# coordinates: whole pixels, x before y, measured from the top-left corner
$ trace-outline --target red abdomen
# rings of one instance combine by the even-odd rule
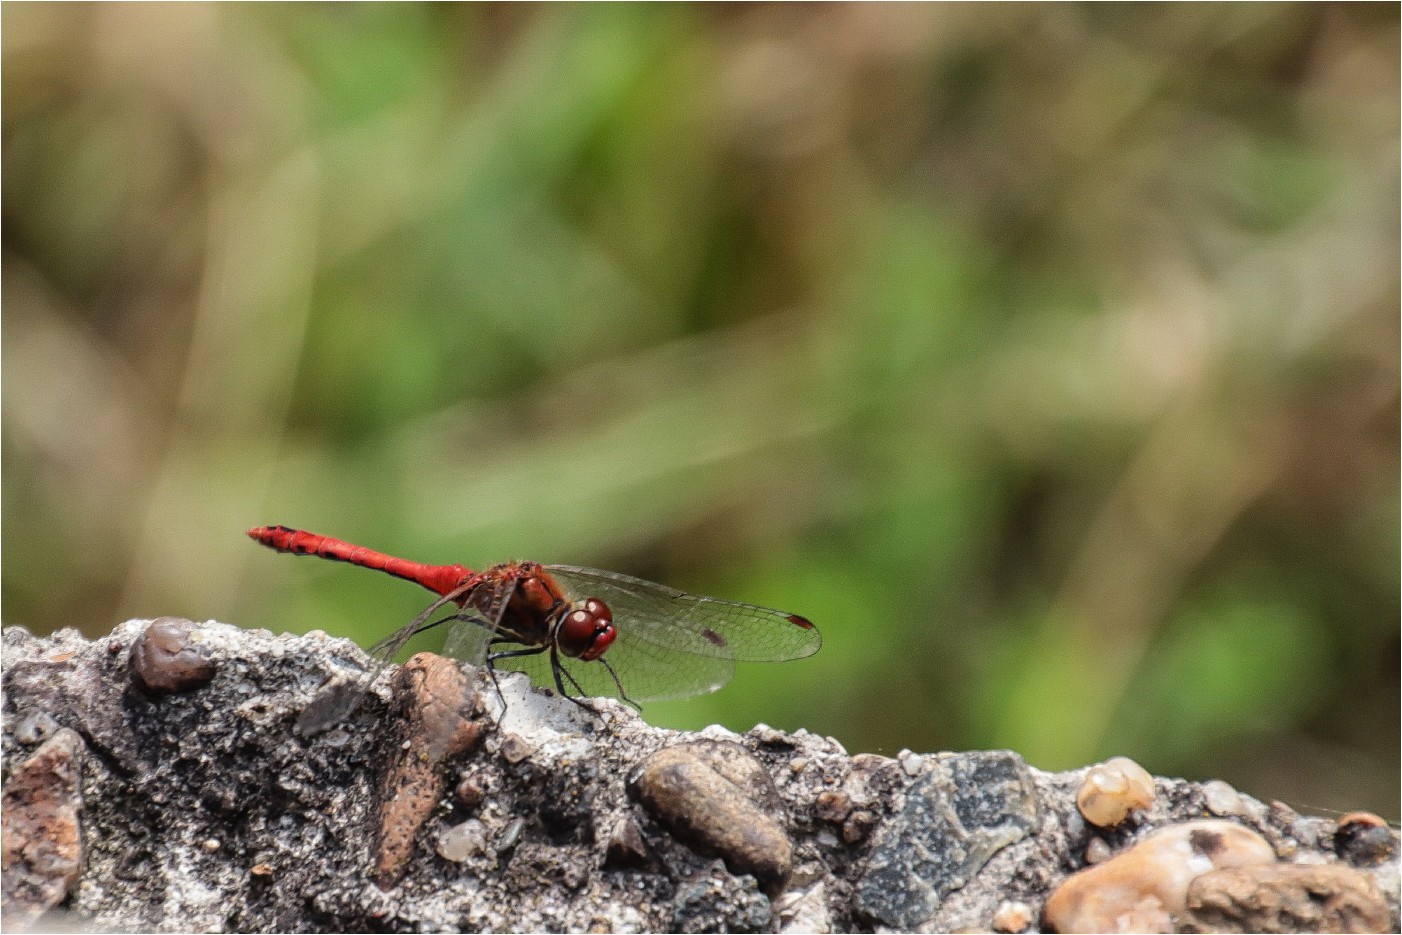
[[[474,573],[460,565],[430,565],[393,557],[331,537],[323,536],[279,525],[258,527],[248,530],[247,535],[256,541],[277,551],[301,555],[311,555],[382,571],[418,584],[441,595],[445,595],[463,584]]]

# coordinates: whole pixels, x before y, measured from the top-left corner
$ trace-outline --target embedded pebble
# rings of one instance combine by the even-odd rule
[[[406,662],[394,676],[392,691],[404,740],[386,778],[380,816],[375,881],[384,890],[398,881],[413,851],[416,834],[441,799],[447,780],[439,766],[445,759],[475,748],[481,741],[485,728],[477,716],[480,711],[477,694],[454,661],[429,653],[419,653]]]
[[[623,819],[615,827],[606,845],[605,858],[608,865],[618,867],[640,868],[648,865],[651,861],[651,852],[637,823],[631,819]]]
[[[520,841],[525,827],[525,822],[523,818],[517,817],[511,820],[503,831],[496,844],[495,850],[498,855],[503,855],[515,848]]]
[[[20,930],[65,899],[76,881],[83,864],[84,853],[81,823],[82,797],[80,784],[85,743],[75,731],[63,727],[11,772],[0,794],[0,821],[3,825],[0,847],[0,863],[6,925]]]
[[[902,750],[898,755],[898,760],[904,772],[909,776],[913,778],[919,775],[924,763],[924,757],[909,750]]]
[[[1340,864],[1276,864],[1210,871],[1193,880],[1187,891],[1187,909],[1194,929],[1217,932],[1387,932],[1390,921],[1389,907],[1370,875]]]
[[[1112,827],[1121,823],[1133,810],[1148,808],[1154,801],[1154,784],[1152,776],[1134,761],[1125,757],[1116,757],[1089,769],[1076,798],[1078,810],[1088,822],[1099,827]]]
[[[823,883],[819,881],[806,890],[787,892],[775,902],[774,909],[780,920],[780,935],[796,935],[803,933],[832,932],[832,922],[827,891]]]
[[[39,743],[51,736],[59,727],[58,723],[46,711],[32,711],[21,719],[14,729],[14,737],[20,744],[31,745]]]
[[[1244,805],[1240,795],[1231,785],[1221,780],[1211,780],[1203,783],[1200,787],[1207,810],[1216,816],[1243,816],[1245,812]]]
[[[342,728],[336,727],[326,732],[322,737],[321,741],[328,746],[334,748],[340,748],[350,743],[353,738],[351,734]]]
[[[1096,837],[1090,839],[1085,849],[1084,856],[1085,864],[1090,865],[1099,864],[1110,858],[1112,854],[1109,844],[1102,838]]]
[[[484,851],[486,847],[486,833],[482,822],[476,819],[470,819],[443,831],[440,835],[435,848],[438,854],[445,859],[454,862],[462,862]]]
[[[212,853],[217,852],[221,846],[220,840],[213,838],[209,838],[201,842],[202,849],[208,853]]]
[[[507,734],[502,739],[498,749],[499,754],[510,764],[517,765],[531,756],[534,752],[534,747],[523,738],[515,734]]]
[[[1375,814],[1364,812],[1353,812],[1340,817],[1334,839],[1334,850],[1343,858],[1356,865],[1370,865],[1380,863],[1394,856],[1398,848],[1398,836],[1384,820]]]
[[[454,791],[454,797],[461,806],[468,809],[474,809],[479,806],[484,797],[484,791],[476,778],[470,775],[464,775],[460,780]]]
[[[853,910],[878,924],[901,932],[925,929],[948,895],[968,884],[999,851],[1027,837],[1039,824],[1040,806],[1030,767],[1018,756],[1006,750],[931,756],[921,777],[908,785],[899,811],[882,818],[854,889]]]
[[[739,745],[710,741],[675,745],[658,751],[648,758],[632,785],[643,807],[674,836],[698,852],[721,857],[733,874],[751,873],[765,887],[780,887],[791,870],[792,846],[783,828],[761,806],[777,802],[777,794],[760,765]],[[761,781],[768,784],[767,794]]]
[[[1025,931],[1032,923],[1034,916],[1032,908],[1026,903],[1018,900],[1004,901],[995,912],[992,921],[992,927],[996,932],[1005,933],[1017,933]]]
[[[162,617],[151,622],[133,645],[128,664],[132,680],[148,694],[158,696],[187,692],[204,686],[212,680],[216,672],[216,666],[190,638],[196,627],[192,621],[171,617]]]
[[[842,828],[842,840],[848,844],[855,844],[865,839],[871,832],[878,822],[878,818],[873,812],[866,810],[858,810],[851,813],[843,823]]]
[[[1115,857],[1071,875],[1059,885],[1047,901],[1043,914],[1045,926],[1059,932],[1097,932],[1170,931],[1171,917],[1185,912],[1187,891],[1193,879],[1210,870],[1273,864],[1277,860],[1274,850],[1259,834],[1234,822],[1218,819],[1205,819],[1173,825],[1156,831]]]
[[[844,793],[832,791],[824,791],[817,796],[814,806],[814,815],[818,820],[830,823],[842,823],[852,811],[852,803],[850,797]]]

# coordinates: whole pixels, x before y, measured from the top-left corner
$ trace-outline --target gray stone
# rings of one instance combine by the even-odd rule
[[[932,917],[948,893],[966,884],[998,850],[1025,837],[1036,826],[1038,815],[1036,795],[1027,765],[1015,753],[995,752],[940,756],[931,770],[906,790],[904,808],[878,832],[867,866],[857,886],[858,911],[881,924],[913,931]]]

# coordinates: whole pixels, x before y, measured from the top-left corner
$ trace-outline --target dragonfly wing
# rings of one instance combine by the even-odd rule
[[[620,697],[619,682],[629,699],[640,702],[689,697],[714,691],[728,682],[733,675],[734,665],[732,660],[715,656],[699,656],[664,651],[649,642],[630,638],[626,632],[619,630],[619,635],[602,658],[589,662],[558,656],[558,661],[564,672],[561,677],[565,689],[572,695]],[[536,686],[555,688],[548,650],[538,654],[500,659],[496,664],[500,669],[526,672]],[[618,675],[618,684],[604,663],[605,659]]]
[[[482,587],[473,592],[460,612],[456,615],[443,648],[443,655],[478,665],[483,663],[488,652],[490,643],[497,633],[502,616],[517,584],[512,580],[495,587]]]
[[[572,600],[595,596],[609,605],[619,636],[608,657],[612,660],[624,639],[695,656],[744,661],[783,661],[810,656],[821,647],[821,637],[813,624],[802,617],[759,606],[695,595],[622,574],[574,566],[551,565],[546,569]]]

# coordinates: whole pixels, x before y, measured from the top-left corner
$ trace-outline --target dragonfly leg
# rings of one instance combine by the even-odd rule
[[[579,695],[583,696],[585,692],[569,671],[560,664],[556,647],[553,643],[550,647],[550,659],[554,681],[561,696],[574,703],[596,717],[601,717],[600,712],[587,702],[578,697],[571,696],[566,690],[561,679],[561,673],[569,681]]]
[[[506,704],[496,676],[495,662],[499,659],[519,657],[539,654],[545,651],[545,646],[526,647],[526,648],[489,653],[484,661],[485,666],[504,709]],[[513,641],[503,638],[495,638],[489,641],[488,646],[492,646],[512,643]]]
[[[614,682],[621,700],[641,713],[642,709],[640,705],[627,696],[619,679],[614,669],[604,656],[599,656],[596,661],[601,662],[610,675]]]

